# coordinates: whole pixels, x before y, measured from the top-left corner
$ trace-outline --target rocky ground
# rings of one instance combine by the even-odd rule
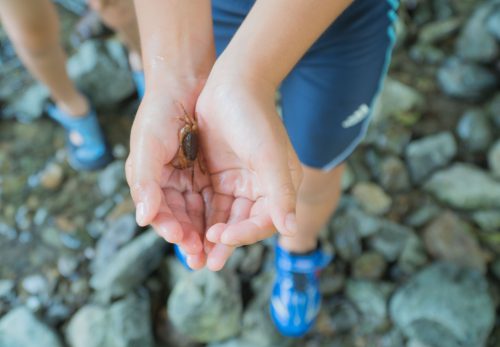
[[[132,205],[122,172],[128,149],[128,134],[137,106],[124,52],[114,39],[86,42],[73,52],[68,68],[80,87],[94,100],[111,141],[116,160],[101,172],[77,174],[65,163],[64,133],[45,117],[41,118],[47,93],[23,71],[3,33],[0,33],[0,98],[3,103],[0,130],[0,347],[138,347],[194,346],[227,347],[331,346],[346,347],[500,347],[499,291],[500,281],[500,102],[499,81],[500,1],[440,0],[429,2],[405,1],[400,11],[397,48],[375,119],[362,146],[351,156],[343,184],[344,199],[322,236],[325,244],[336,251],[336,260],[322,273],[323,308],[314,330],[302,340],[285,339],[275,331],[268,316],[268,296],[273,274],[270,241],[237,250],[224,273],[186,272],[173,257],[171,249],[151,231],[136,227]],[[62,9],[65,32],[69,32],[77,16]],[[79,2],[59,1],[73,11],[82,11]]]

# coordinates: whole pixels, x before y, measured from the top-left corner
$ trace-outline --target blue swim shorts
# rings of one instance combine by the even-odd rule
[[[343,162],[353,151],[365,136],[374,103],[386,75],[395,38],[394,25],[399,0],[355,0],[320,37],[311,47],[285,79],[280,87],[283,118],[288,134],[301,162],[308,167],[330,170]],[[212,7],[217,55],[223,51],[252,7],[254,0],[212,0]]]

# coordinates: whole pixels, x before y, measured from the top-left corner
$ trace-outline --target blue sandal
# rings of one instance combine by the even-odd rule
[[[270,311],[273,322],[280,333],[285,336],[292,337],[300,337],[307,333],[313,325],[319,312],[321,304],[321,295],[319,289],[319,274],[320,270],[327,266],[333,257],[325,253],[319,248],[314,251],[303,254],[298,254],[289,252],[276,243],[275,250],[275,258],[276,276],[271,297]]]
[[[66,130],[68,157],[69,164],[77,171],[97,170],[107,165],[113,158],[110,150],[107,144],[97,118],[95,111],[92,108],[85,116],[77,118],[73,118],[67,115],[54,105],[50,104],[46,109],[48,116],[64,127]],[[75,144],[70,138],[74,136],[79,137],[83,143]]]

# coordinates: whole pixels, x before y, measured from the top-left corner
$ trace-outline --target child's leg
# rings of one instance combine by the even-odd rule
[[[140,40],[138,26],[134,6],[132,0],[109,1],[101,0],[90,0],[89,4],[91,8],[98,12],[102,20],[105,24],[116,32],[129,51],[129,58],[132,70],[137,71],[142,70]]]
[[[327,172],[303,166],[303,180],[298,193],[297,217],[298,223],[298,235],[292,238],[286,237],[280,237],[280,242],[281,246],[290,251],[300,253],[305,253],[316,249],[318,234],[327,222],[338,203],[341,192],[341,181],[344,165],[341,165]]]
[[[89,106],[85,97],[78,91],[66,72],[66,55],[59,42],[59,28],[57,12],[50,0],[0,0],[0,18],[4,27],[13,43],[16,51],[25,65],[36,78],[47,86],[58,108],[68,115],[76,117],[84,115],[88,112]]]

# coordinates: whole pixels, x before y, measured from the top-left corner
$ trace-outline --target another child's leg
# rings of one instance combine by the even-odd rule
[[[87,114],[89,107],[87,100],[76,88],[66,72],[66,55],[60,43],[58,18],[56,10],[50,0],[0,0],[0,18],[4,27],[13,43],[16,51],[25,65],[35,77],[47,86],[58,108],[69,116],[77,117]]]
[[[120,38],[127,48],[129,53],[129,58],[132,70],[137,71],[142,70],[140,40],[138,26],[133,1],[131,0],[110,1],[100,0],[89,0],[89,4],[92,9],[98,12],[103,22],[117,33]]]
[[[294,238],[285,237],[281,237],[279,242],[281,246],[289,251],[299,253],[305,253],[317,249],[317,243],[318,235],[331,216],[332,212],[336,209],[341,193],[341,181],[344,165],[341,165],[330,171],[324,171],[308,167],[303,165],[303,180],[298,193],[297,215],[298,225],[298,233]]]
[[[296,238],[281,238],[276,248],[276,266],[277,274],[271,300],[271,313],[276,326],[285,335],[300,336],[311,328],[319,310],[321,299],[319,288],[318,270],[326,266],[331,258],[317,246],[318,233],[324,226],[335,209],[340,195],[342,167],[341,165],[361,141],[367,129],[374,101],[386,72],[391,50],[394,40],[393,21],[396,17],[394,1],[359,1],[352,4],[327,30],[299,62],[281,85],[283,118],[292,143],[305,169],[304,183],[299,189],[297,216],[299,232]]]

